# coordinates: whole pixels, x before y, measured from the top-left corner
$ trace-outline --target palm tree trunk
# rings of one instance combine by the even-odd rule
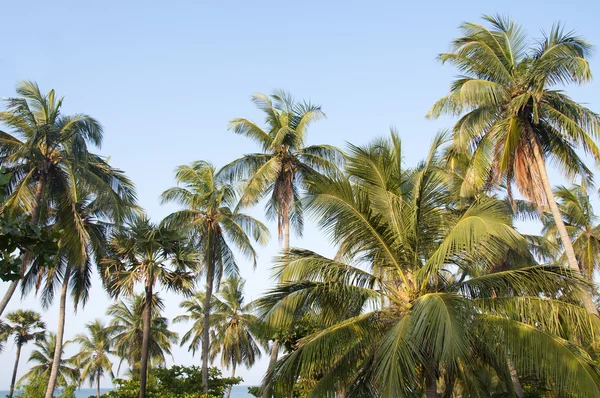
[[[30,224],[35,225],[39,223],[39,216],[42,198],[46,179],[43,173],[36,189],[34,205],[32,211]],[[13,295],[16,290],[20,280],[16,280],[11,282],[5,294],[0,302],[0,317],[6,308]],[[29,253],[26,252],[20,255],[20,260],[22,261],[20,269],[20,274],[21,278],[24,276],[29,262]]]
[[[140,370],[140,398],[146,398],[146,390],[148,367],[149,348],[152,308],[152,285],[148,282],[145,288],[145,303],[143,317],[143,329],[142,346]]]
[[[282,218],[282,225],[283,249],[284,253],[288,251],[290,246],[289,244],[290,240],[290,220],[289,211],[286,211]],[[275,365],[277,361],[280,347],[280,343],[279,339],[274,339],[271,349],[270,356],[268,371],[271,371]],[[263,398],[268,398],[271,394],[271,389],[269,384],[264,388]]]
[[[437,381],[435,378],[427,376],[426,379],[426,391],[425,389],[426,394],[426,398],[437,398]]]
[[[13,372],[11,382],[8,398],[12,398],[13,397],[16,380],[17,373],[19,360],[20,358],[22,344],[17,344],[17,349]]]
[[[515,394],[518,398],[524,398],[524,392],[520,383],[520,382],[517,371],[511,359],[507,357],[507,364]]]
[[[203,390],[205,394],[208,394],[208,368],[210,339],[210,309],[214,280],[215,265],[213,259],[213,252],[215,249],[213,242],[214,237],[212,231],[208,231],[208,238],[207,246],[209,251],[207,254],[207,266],[208,264],[206,279],[203,325],[202,348],[202,376]]]
[[[235,376],[236,366],[235,361],[232,366],[232,371],[231,378],[234,378]],[[230,398],[232,387],[233,386],[229,385],[227,393],[226,398]]]
[[[63,348],[64,332],[66,312],[66,301],[71,270],[71,267],[67,264],[62,286],[59,307],[59,315],[55,349],[51,371],[49,378],[45,396],[45,398],[52,398],[54,395]]]
[[[100,398],[100,373],[99,371],[96,377],[97,379],[96,393],[96,397],[99,398]]]
[[[561,239],[568,262],[569,267],[578,274],[582,275],[581,271],[578,264],[572,244],[553,193],[551,184],[550,184],[544,159],[540,149],[539,144],[535,138],[528,122],[525,123],[529,130],[530,140],[533,150],[535,160],[540,176],[547,199],[550,208]],[[598,316],[598,310],[594,304],[590,293],[581,289],[580,297],[588,313]]]

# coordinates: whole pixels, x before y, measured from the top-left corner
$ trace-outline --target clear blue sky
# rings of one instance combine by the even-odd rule
[[[539,38],[541,29],[549,30],[553,22],[562,21],[595,44],[600,45],[599,8],[597,1],[518,1],[488,2],[476,1],[295,1],[178,1],[168,2],[114,1],[50,1],[4,2],[0,16],[3,37],[0,55],[0,97],[13,96],[15,83],[23,79],[36,80],[44,91],[52,88],[65,97],[65,113],[86,112],[101,120],[106,132],[101,154],[111,156],[111,163],[125,170],[137,185],[140,202],[155,220],[165,216],[172,208],[159,206],[158,195],[172,184],[174,166],[206,158],[219,166],[245,153],[257,150],[250,142],[227,131],[227,121],[236,116],[263,120],[248,99],[251,94],[281,88],[321,104],[328,117],[311,128],[309,142],[342,145],[347,141],[364,143],[396,126],[401,134],[408,165],[422,158],[435,131],[452,125],[450,120],[428,121],[423,116],[434,101],[446,93],[455,71],[434,61],[437,54],[448,49],[449,41],[458,35],[457,26],[464,20],[475,21],[484,13],[507,13],[525,25],[532,38]],[[254,273],[248,263],[242,266],[242,275],[248,279],[248,299],[255,298],[269,285],[269,263],[278,246],[275,238],[267,248],[261,249],[259,267]],[[67,314],[67,339],[82,331],[84,322],[103,316],[109,302],[97,282],[89,305],[76,315]],[[599,82],[568,90],[573,97],[600,112]],[[319,232],[309,225],[304,240],[292,239],[292,244],[329,254],[332,250]],[[8,388],[14,352],[11,342],[0,356],[0,389]],[[258,383],[268,361],[263,360],[250,371],[240,370],[246,384]],[[185,348],[173,349],[178,364],[200,364],[200,357],[192,358]],[[19,302],[18,296],[10,305],[10,310],[20,307],[40,309],[34,296]],[[168,318],[179,314],[178,298],[166,294]],[[44,316],[51,330],[55,330],[57,308],[52,306]],[[20,375],[27,369],[28,348],[23,353]],[[596,58],[592,60],[592,70],[600,74],[600,64]],[[177,324],[174,329],[183,334],[186,325]],[[0,295],[6,288],[0,283]]]

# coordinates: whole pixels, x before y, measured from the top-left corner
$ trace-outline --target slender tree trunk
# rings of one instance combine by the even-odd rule
[[[232,366],[232,371],[231,378],[234,378],[235,376],[236,366],[235,361]],[[232,388],[231,384],[228,388],[227,395],[226,393],[226,398],[230,398]]]
[[[336,394],[336,398],[346,398],[347,394],[347,389],[345,385],[342,385],[338,387],[338,390]]]
[[[43,174],[36,189],[34,206],[32,210],[30,225],[35,225],[39,223],[39,216],[42,198],[46,179],[45,174]],[[17,288],[20,281],[20,279],[11,282],[5,294],[0,302],[0,316],[2,315]],[[20,257],[22,262],[20,268],[20,274],[21,278],[24,276],[30,259],[29,253],[25,252]]]
[[[11,382],[8,398],[12,398],[13,397],[16,380],[17,373],[19,361],[21,353],[21,349],[22,345],[21,344],[17,344],[17,349],[13,372]]]
[[[0,315],[3,315],[2,314],[16,290],[20,280],[16,280],[11,282],[5,294],[0,302]],[[23,261],[23,256],[21,256],[21,260]]]
[[[278,353],[280,348],[280,343],[279,339],[275,339],[273,342],[271,349],[269,365],[269,370],[271,370],[274,366],[277,361],[278,357]]]
[[[49,378],[45,396],[45,398],[53,398],[56,386],[63,348],[64,332],[66,312],[66,302],[68,290],[68,286],[71,272],[71,267],[67,264],[62,286],[59,307],[59,315],[55,349],[51,371]]]
[[[96,393],[96,397],[99,398],[100,398],[100,374],[99,371],[96,377],[97,379]]]
[[[286,251],[289,249],[290,245],[290,218],[289,214],[285,214],[283,218],[282,226],[283,244],[283,250]]]
[[[146,388],[148,372],[148,362],[149,352],[150,334],[152,310],[152,287],[149,282],[145,288],[145,302],[143,318],[143,328],[142,347],[140,369],[140,398],[146,398]]]
[[[549,206],[559,233],[568,262],[569,267],[580,275],[582,274],[578,264],[572,244],[553,193],[551,184],[550,184],[544,159],[538,143],[533,135],[530,124],[526,123],[529,129],[530,141],[533,149],[535,161],[537,166]],[[590,293],[580,289],[580,297],[588,313],[598,316],[598,310],[594,304]]]
[[[524,392],[521,385],[518,375],[518,373],[512,361],[508,356],[507,359],[507,364],[515,394],[518,398],[524,398]]]
[[[290,240],[290,220],[289,211],[283,215],[282,219],[282,229],[281,227],[283,242],[283,249],[284,253],[288,251],[290,246],[289,244]],[[280,343],[279,339],[274,339],[271,349],[268,371],[272,370],[275,365],[277,361],[280,347]],[[264,388],[263,398],[267,398],[271,396],[271,387],[269,384]]]
[[[426,398],[437,398],[437,381],[435,378],[431,377],[427,376],[429,377],[426,377],[426,391],[425,389],[426,394]]]
[[[215,267],[214,260],[214,238],[212,230],[208,232],[208,238],[207,246],[209,251],[207,254],[207,269],[205,295],[203,325],[202,348],[202,376],[203,390],[205,394],[208,394],[208,379],[209,381],[208,372],[209,353],[210,341],[210,318],[211,302],[214,280]]]

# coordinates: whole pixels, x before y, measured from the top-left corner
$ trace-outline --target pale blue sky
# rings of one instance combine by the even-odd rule
[[[402,137],[407,163],[411,165],[422,158],[436,130],[452,126],[450,120],[428,121],[423,117],[433,102],[446,93],[455,71],[434,61],[437,54],[448,49],[449,41],[458,35],[457,27],[463,20],[476,21],[484,13],[507,13],[524,25],[532,37],[539,38],[541,29],[549,30],[553,22],[562,21],[592,42],[600,46],[600,31],[597,24],[600,7],[595,1],[520,1],[495,2],[473,1],[419,1],[407,3],[398,1],[277,1],[194,1],[184,2],[48,1],[6,2],[0,12],[3,40],[0,56],[0,98],[13,95],[16,81],[24,79],[36,80],[44,91],[53,88],[66,97],[65,113],[86,112],[101,120],[106,132],[101,154],[110,156],[112,164],[125,170],[137,185],[140,202],[155,220],[165,216],[172,208],[159,206],[158,195],[172,184],[174,167],[198,159],[207,159],[219,166],[256,148],[248,140],[227,131],[227,121],[236,116],[263,120],[248,99],[252,93],[284,88],[296,96],[322,104],[328,118],[312,127],[308,141],[343,146],[345,142],[364,143],[396,126]],[[256,298],[269,284],[269,263],[278,246],[275,238],[267,248],[258,250],[261,256],[256,272],[242,260],[242,275],[248,279],[248,299]],[[82,331],[84,322],[103,316],[109,302],[97,282],[88,306],[76,315],[67,314],[67,339]],[[600,112],[600,82],[568,90],[573,97]],[[332,250],[319,232],[309,225],[303,240],[292,238],[292,244],[329,254]],[[8,388],[14,352],[11,342],[0,356],[0,389]],[[259,383],[267,363],[264,359],[250,371],[240,370],[246,384]],[[200,364],[183,348],[173,349],[178,364]],[[40,309],[34,296],[20,302],[18,296],[10,305],[10,310],[20,307]],[[168,318],[179,314],[178,298],[166,294]],[[57,308],[52,306],[44,316],[51,330],[55,330]],[[27,369],[28,348],[23,352],[20,375]],[[591,70],[600,72],[600,62],[594,57]],[[179,324],[173,328],[182,334],[187,326]],[[261,208],[253,212],[261,217]],[[0,295],[6,287],[0,283]]]

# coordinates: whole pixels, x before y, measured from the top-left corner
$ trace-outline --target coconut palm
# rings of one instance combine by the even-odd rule
[[[283,243],[283,250],[287,251],[289,247],[290,225],[301,236],[304,223],[301,195],[305,187],[304,180],[316,172],[331,174],[339,173],[338,167],[343,158],[341,151],[330,145],[306,145],[308,128],[314,122],[325,116],[320,106],[307,102],[296,102],[290,94],[277,89],[273,95],[258,94],[252,95],[252,101],[266,116],[266,129],[262,128],[251,120],[240,118],[231,120],[229,128],[234,132],[250,138],[260,146],[262,152],[245,155],[224,167],[221,174],[236,181],[247,180],[247,184],[241,200],[242,205],[254,205],[264,198],[269,197],[266,206],[267,218],[277,220],[279,241]],[[271,351],[270,368],[274,365],[278,355],[280,345],[279,340],[275,337]]]
[[[176,170],[176,178],[178,185],[165,191],[162,195],[162,202],[176,202],[184,208],[175,212],[165,218],[164,223],[169,226],[176,226],[186,229],[201,253],[206,278],[202,346],[202,372],[204,392],[208,394],[208,373],[210,317],[212,295],[215,284],[218,286],[222,275],[233,276],[239,274],[235,257],[230,246],[233,246],[256,265],[257,256],[252,244],[252,240],[264,245],[269,239],[269,231],[262,223],[248,215],[238,211],[236,200],[237,196],[234,186],[225,181],[209,162],[197,161],[189,165],[179,166]]]
[[[198,261],[196,253],[189,247],[187,238],[183,237],[177,228],[154,224],[145,216],[140,216],[127,224],[127,226],[112,233],[109,241],[108,254],[101,262],[103,269],[102,273],[107,290],[112,297],[118,297],[122,295],[132,296],[137,283],[142,284],[144,291],[143,299],[139,300],[139,304],[143,307],[142,318],[143,323],[140,365],[140,398],[145,398],[146,394],[147,368],[150,350],[153,310],[152,303],[154,295],[154,288],[158,283],[167,290],[185,293],[190,291],[194,283],[194,273],[190,271],[197,269]]]
[[[203,336],[205,311],[204,310],[206,296],[204,292],[196,292],[189,298],[181,302],[179,306],[185,310],[185,314],[177,316],[173,319],[173,323],[180,323],[193,321],[193,323],[189,330],[183,335],[180,341],[180,345],[183,346],[189,343],[188,350],[192,352],[192,355],[195,355],[196,351],[201,349]],[[214,312],[217,303],[215,294],[211,299],[211,307],[210,311],[211,317]],[[212,318],[209,319],[209,325],[212,327],[214,323]]]
[[[565,225],[570,237],[575,254],[584,276],[591,280],[593,276],[594,271],[600,267],[600,224],[597,224],[598,219],[595,213],[588,194],[585,188],[580,185],[575,185],[570,188],[563,186],[556,188],[554,192]],[[556,226],[549,217],[546,217],[544,225],[544,233],[551,242],[558,244],[560,237]],[[561,261],[565,261],[565,255],[563,252]]]
[[[439,147],[444,137],[437,137],[427,159],[415,168],[404,168],[398,136],[363,147],[350,147],[346,170],[349,178],[316,178],[311,181],[308,201],[339,250],[334,260],[307,250],[293,249],[277,261],[276,276],[280,283],[258,303],[265,321],[274,326],[289,325],[309,311],[325,327],[299,341],[295,350],[283,357],[268,375],[265,384],[273,383],[277,396],[285,396],[299,378],[315,381],[310,397],[339,393],[355,396],[413,396],[424,393],[428,397],[436,397],[439,389],[448,397],[460,386],[463,396],[485,396],[486,386],[477,382],[477,372],[488,368],[500,381],[503,394],[514,394],[507,357],[521,374],[534,374],[550,382],[559,394],[590,397],[600,394],[600,372],[582,347],[592,341],[599,325],[596,317],[591,317],[583,307],[556,299],[574,286],[582,286],[583,280],[564,267],[532,265],[514,269],[495,269],[498,263],[506,259],[508,252],[522,250],[528,243],[512,226],[512,215],[504,200],[482,196],[461,208],[456,208],[445,163],[440,161]],[[582,346],[570,343],[566,336],[574,337]]]
[[[108,327],[108,332],[111,336],[112,346],[116,355],[121,358],[121,362],[126,361],[131,368],[138,368],[142,357],[142,350],[145,301],[144,295],[139,294],[126,301],[119,301],[108,308],[107,315],[112,317]],[[151,321],[149,341],[149,352],[148,356],[154,363],[161,364],[166,363],[166,356],[171,354],[172,344],[178,342],[178,334],[168,329],[169,323],[167,318],[161,316],[164,306],[163,300],[154,293],[151,304]]]
[[[113,339],[113,331],[109,328],[100,320],[96,319],[95,321],[86,324],[87,334],[77,334],[72,341],[80,345],[80,351],[73,357],[73,361],[79,366],[81,373],[80,380],[88,379],[91,387],[96,383],[96,396],[100,398],[100,380],[103,375],[108,373],[111,378],[114,378],[112,367],[113,365],[108,355],[115,355]]]
[[[259,345],[254,333],[257,328],[259,321],[253,313],[252,304],[244,304],[244,291],[245,281],[238,277],[233,277],[226,279],[218,294],[216,307],[211,316],[214,323],[210,357],[212,362],[219,355],[222,367],[232,368],[231,377],[235,377],[235,373],[237,365],[243,365],[247,368],[251,367],[261,356]],[[226,398],[231,396],[231,385],[227,393]]]
[[[52,371],[49,376],[46,397],[52,398],[56,386],[61,357],[66,315],[67,296],[70,290],[75,310],[86,304],[91,286],[93,269],[106,254],[107,236],[113,223],[119,223],[135,209],[135,204],[128,202],[129,197],[120,195],[117,191],[108,190],[99,194],[86,193],[83,186],[76,186],[72,193],[74,206],[70,211],[56,211],[54,229],[60,230],[58,261],[53,267],[44,266],[34,259],[22,282],[24,293],[33,286],[42,292],[42,304],[46,308],[52,304],[56,290],[60,289],[59,309],[56,351]],[[66,230],[61,227],[64,223],[60,219],[64,217],[71,217],[75,219],[74,228]]]
[[[35,82],[22,82],[17,85],[17,98],[6,99],[7,111],[0,113],[0,121],[11,130],[7,132],[0,130],[0,166],[5,168],[11,175],[9,194],[3,206],[3,211],[31,214],[31,224],[46,224],[53,210],[69,211],[74,208],[77,198],[73,196],[75,184],[86,186],[89,191],[101,195],[105,192],[117,192],[120,197],[126,197],[132,202],[135,197],[131,184],[122,171],[112,168],[103,158],[88,151],[88,145],[100,146],[102,139],[102,126],[93,118],[84,114],[69,116],[61,114],[63,99],[56,97],[54,90],[50,90],[47,94],[43,94]],[[60,217],[61,229],[67,231],[77,231],[77,217]],[[0,304],[0,314],[2,314],[18,285],[18,281],[12,281]],[[21,276],[26,273],[31,257],[25,252],[22,257]]]
[[[507,18],[485,16],[484,20],[490,24],[491,28],[468,22],[461,26],[464,36],[452,41],[452,52],[439,55],[441,62],[454,64],[463,75],[452,84],[450,94],[436,102],[429,112],[429,117],[437,117],[444,113],[462,116],[454,128],[454,141],[461,147],[473,146],[477,148],[473,161],[473,183],[481,185],[488,181],[497,184],[505,180],[510,195],[511,184],[515,183],[522,195],[533,202],[542,211],[548,207],[555,221],[569,265],[573,270],[581,271],[549,181],[546,165],[548,161],[557,164],[567,177],[579,176],[589,184],[593,175],[576,152],[579,147],[600,162],[600,151],[595,142],[600,124],[600,116],[573,100],[557,87],[574,83],[579,84],[591,81],[591,73],[587,59],[591,46],[572,32],[567,32],[559,23],[540,41],[530,46],[522,28]],[[589,294],[582,294],[586,308],[592,313],[598,314]]]
[[[44,340],[34,342],[35,349],[31,352],[28,362],[37,363],[37,365],[32,366],[27,373],[26,373],[19,379],[18,383],[27,380],[40,379],[47,380],[50,376],[53,365],[55,351],[57,343],[57,334],[49,332]],[[66,386],[72,384],[78,384],[79,380],[79,370],[73,358],[68,358],[60,362],[57,380],[57,386]],[[64,355],[64,349],[70,345],[72,341],[67,341],[62,344]]]
[[[41,318],[40,314],[30,310],[17,310],[7,314],[6,318],[8,322],[7,325],[7,334],[13,336],[17,350],[16,355],[8,398],[12,398],[13,396],[20,356],[22,347],[26,344],[32,341],[42,341],[45,337],[45,325]]]
[[[9,329],[8,325],[1,320],[0,321],[0,353],[2,352],[4,348],[4,344],[5,344],[9,336]]]

